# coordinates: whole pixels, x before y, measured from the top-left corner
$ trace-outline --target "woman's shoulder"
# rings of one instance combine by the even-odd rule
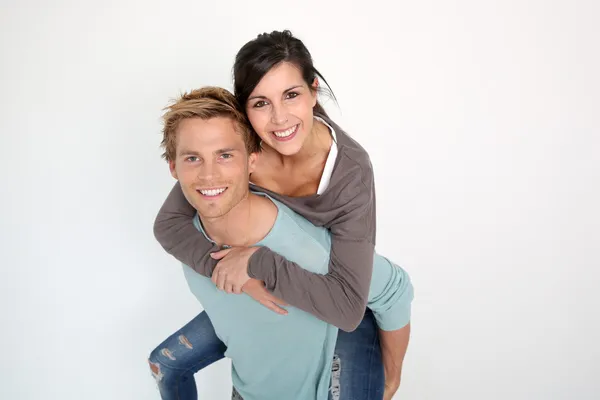
[[[370,167],[370,158],[368,153],[363,146],[354,139],[341,127],[330,118],[321,114],[316,115],[322,119],[334,129],[336,134],[336,140],[338,149],[338,153],[343,153],[351,159],[360,164],[365,164],[364,166]]]
[[[365,149],[342,128],[336,123],[328,117],[324,115],[317,115],[324,120],[335,130],[338,153],[333,173],[335,175],[339,175],[356,174],[356,178],[360,178],[364,183],[370,183],[373,174],[373,170],[369,154]]]
[[[336,137],[338,152],[336,160],[331,177],[328,193],[337,196],[345,194],[339,198],[346,198],[348,194],[355,196],[360,192],[370,192],[374,182],[372,166],[368,152],[344,130],[327,116],[319,115],[319,117],[325,120],[336,132]]]

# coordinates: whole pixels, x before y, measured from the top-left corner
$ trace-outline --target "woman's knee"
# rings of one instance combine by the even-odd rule
[[[171,377],[175,372],[173,368],[172,362],[176,362],[176,359],[168,348],[158,347],[152,351],[148,359],[149,366],[153,376],[159,382]]]

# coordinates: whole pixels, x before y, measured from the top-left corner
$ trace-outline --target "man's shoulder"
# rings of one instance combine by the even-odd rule
[[[272,229],[264,240],[300,240],[304,237],[316,240],[322,246],[327,245],[325,238],[328,234],[327,228],[316,226],[304,217],[283,203],[271,197],[267,196],[276,206],[278,210],[278,214]]]
[[[277,207],[277,216],[271,232],[272,233],[276,230],[293,230],[296,226],[301,225],[308,221],[303,217],[288,206],[282,202],[276,199],[269,196],[265,196]]]
[[[306,219],[281,202],[274,199],[271,199],[278,208],[278,214],[275,223],[267,236],[260,242],[256,245],[265,246],[284,257],[290,261],[296,263],[304,269],[313,272],[322,274],[327,272],[331,243],[329,231],[325,228],[316,226]]]

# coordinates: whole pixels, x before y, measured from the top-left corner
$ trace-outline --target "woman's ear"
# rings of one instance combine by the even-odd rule
[[[315,77],[311,86],[312,103],[312,107],[316,107],[315,106],[317,103],[318,98],[317,93],[318,95],[319,82],[317,77]]]

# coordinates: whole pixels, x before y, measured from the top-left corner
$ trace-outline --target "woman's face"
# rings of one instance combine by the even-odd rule
[[[315,90],[311,90],[304,80],[300,70],[293,64],[285,62],[272,68],[260,81],[248,98],[246,105],[246,110],[250,123],[263,142],[281,154],[290,156],[299,152],[313,127],[313,108],[317,101],[317,95]]]

